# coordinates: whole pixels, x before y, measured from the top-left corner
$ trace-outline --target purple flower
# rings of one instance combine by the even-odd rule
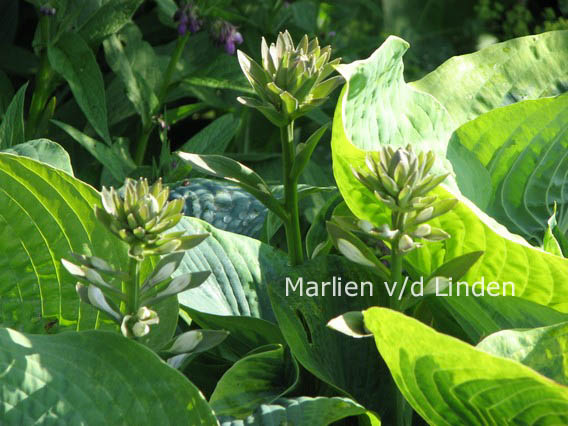
[[[242,44],[243,40],[243,37],[240,32],[237,31],[237,28],[228,22],[224,21],[220,21],[216,26],[216,39],[218,43],[223,45],[226,51],[229,55],[233,55],[236,50],[236,46]]]
[[[179,35],[186,35],[188,28],[191,33],[196,33],[201,29],[202,23],[197,13],[197,7],[190,3],[186,3],[184,6],[179,8],[174,15],[173,20],[178,23],[177,29]]]

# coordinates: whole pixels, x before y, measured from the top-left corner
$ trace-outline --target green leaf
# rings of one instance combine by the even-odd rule
[[[232,233],[219,230],[200,220],[191,218],[183,218],[174,230],[184,231],[188,234],[210,233],[209,237],[192,250],[186,252],[179,268],[173,276],[197,270],[211,270],[212,274],[202,285],[179,294],[178,299],[184,310],[188,312],[192,319],[203,328],[226,330],[231,333],[223,345],[227,346],[225,357],[235,361],[257,347],[271,343],[285,343],[282,335],[277,326],[268,295],[264,276],[267,270],[275,269],[283,272],[288,268],[287,255],[254,239]]]
[[[564,322],[556,325],[528,330],[504,330],[491,335],[480,342],[476,347],[488,353],[516,361],[525,365],[553,380],[564,385],[568,385],[568,370],[566,346],[568,342],[568,323]]]
[[[252,194],[268,208],[273,211],[281,217],[286,217],[287,214],[280,203],[276,200],[266,182],[256,173],[246,166],[232,159],[218,155],[201,155],[182,152],[177,152],[178,156],[183,160],[187,162],[200,171],[209,175],[228,180],[235,183]]]
[[[557,212],[556,206],[555,204],[553,215],[549,219],[547,223],[547,229],[545,232],[544,242],[545,248],[548,240],[554,246],[554,250],[557,251],[559,247],[561,251],[559,255],[561,256],[568,257],[568,237],[565,233],[560,230],[556,216]]]
[[[183,105],[173,109],[166,110],[164,116],[166,123],[170,124],[174,124],[190,116],[195,113],[200,111],[206,108],[208,106],[204,103],[199,102],[190,104]]]
[[[299,378],[299,368],[295,360],[290,353],[289,349],[281,345],[270,345],[259,348],[253,353],[236,362],[220,379],[210,399],[211,406],[217,415],[231,416],[239,418],[243,418],[251,414],[258,405],[271,403],[291,390],[296,386]]]
[[[143,0],[108,0],[91,15],[87,21],[82,24],[78,31],[80,36],[91,46],[96,46],[106,38],[120,31],[124,25],[130,22],[134,13],[143,2]]]
[[[330,197],[318,212],[308,231],[306,238],[306,251],[308,258],[313,258],[319,255],[327,255],[332,247],[326,227],[326,222],[330,219],[334,209],[337,205],[343,201],[339,193],[337,191],[335,195]]]
[[[135,166],[124,159],[124,156],[120,155],[116,148],[120,151],[120,147],[117,141],[111,148],[96,140],[65,123],[53,119],[52,122],[63,130],[83,147],[104,166],[105,166],[117,182],[123,182],[130,173],[134,170]]]
[[[405,146],[409,144],[420,151],[426,148],[433,151],[437,156],[438,163],[436,170],[452,171],[451,165],[444,160],[448,140],[453,128],[453,124],[445,108],[431,95],[419,91],[404,82],[402,57],[409,47],[408,43],[397,37],[391,36],[367,59],[336,67],[347,82],[341,94],[333,124],[332,145],[337,149],[339,144],[348,144],[356,152],[376,150],[379,145]],[[340,179],[335,170],[336,180]],[[366,125],[357,125],[362,122]]]
[[[552,325],[561,322],[568,321],[568,315],[534,302],[515,297],[474,297],[461,295],[449,297],[434,297],[427,300],[427,305],[433,316],[440,320],[435,322],[437,328],[444,328],[446,319],[438,314],[447,310],[457,323],[462,327],[470,341],[476,343],[485,337],[500,330],[515,328],[532,328]]]
[[[99,255],[104,254],[119,269],[126,270],[128,263],[126,248],[94,217],[93,206],[100,205],[100,196],[94,189],[63,171],[24,157],[0,153],[0,247],[0,253],[9,254],[0,256],[0,324],[22,330],[35,330],[42,318],[57,319],[61,326],[72,326],[79,329],[92,328],[100,324],[97,311],[85,304],[81,304],[75,290],[76,280],[63,269],[60,258],[68,257],[71,252]]]
[[[383,308],[372,308],[363,312],[366,326],[374,335],[378,350],[388,366],[397,385],[408,402],[429,424],[444,425],[462,424],[473,425],[500,424],[565,424],[568,420],[568,388],[552,381],[520,363],[485,353],[459,340],[439,333],[416,320],[394,311]],[[412,336],[411,340],[403,336]]]
[[[151,86],[148,83],[139,73],[133,65],[126,53],[125,49],[117,35],[111,35],[103,44],[107,61],[112,70],[118,75],[126,88],[126,93],[128,98],[132,103],[145,124],[150,120],[153,112],[159,106],[159,101]]]
[[[416,89],[432,94],[444,106],[451,116],[457,127],[490,110],[523,100],[559,95],[568,89],[565,71],[568,67],[568,31],[552,31],[541,34],[523,37],[492,45],[477,52],[451,58],[434,71],[412,84]]]
[[[565,257],[563,253],[562,248],[559,242],[556,238],[554,234],[555,227],[557,227],[556,216],[556,206],[553,214],[547,223],[547,227],[543,238],[543,242],[542,249],[550,253],[558,256]]]
[[[170,195],[174,198],[184,198],[185,202],[184,215],[204,220],[219,229],[254,237],[258,236],[262,228],[267,212],[266,207],[250,194],[240,187],[229,182],[202,178],[192,178],[187,181],[170,186]]]
[[[451,139],[449,143],[446,155],[456,171],[456,182],[460,192],[476,204],[480,209],[485,210],[491,201],[491,197],[493,192],[492,187],[491,176],[487,169],[479,160],[475,154],[460,144]]]
[[[241,426],[245,425],[250,426],[288,425],[301,426],[326,426],[338,421],[346,417],[365,414],[365,408],[348,398],[334,397],[330,398],[322,397],[310,398],[312,397],[298,397],[296,398],[281,398],[270,404],[262,404],[253,414],[242,420],[236,420],[229,417],[221,416],[219,418],[222,426]],[[372,425],[380,426],[380,421]]]
[[[365,243],[352,233],[344,229],[336,223],[328,222],[327,227],[328,232],[336,248],[349,260],[360,265],[375,268],[382,275],[385,280],[389,279],[391,275],[388,269],[376,256],[372,249],[368,247]]]
[[[51,422],[59,424],[105,424],[111,419],[113,423],[126,424],[147,424],[208,425],[216,424],[214,414],[197,388],[181,374],[167,365],[148,349],[115,333],[98,331],[70,332],[52,336],[25,335],[11,329],[0,329],[0,369],[3,373],[0,379],[0,417],[5,424],[27,424]]]
[[[541,304],[563,312],[568,312],[568,288],[563,285],[564,277],[568,275],[568,261],[543,252],[530,246],[520,237],[512,234],[481,211],[463,196],[452,194],[440,187],[434,193],[442,198],[456,198],[460,201],[453,210],[431,221],[432,225],[449,233],[452,238],[442,243],[429,243],[405,256],[407,263],[422,276],[428,276],[438,267],[449,260],[470,252],[483,251],[484,255],[462,279],[472,285],[484,278],[486,284],[492,281],[499,283],[501,291],[505,282],[514,283],[515,296]],[[387,114],[380,106],[368,105],[364,100],[368,92],[375,90],[375,85],[352,85],[352,81],[347,77],[347,83],[339,100],[335,113],[332,141],[333,168],[337,184],[350,210],[360,219],[367,220],[376,225],[390,224],[390,211],[377,201],[373,194],[353,177],[352,167],[363,169],[365,152],[353,144],[348,135],[362,133],[375,127],[376,115]],[[353,79],[360,79],[359,73],[364,73],[374,62],[387,61],[390,57],[385,58],[380,54],[384,46],[371,57],[369,64],[365,61],[353,71]],[[375,134],[369,134],[365,142],[364,150],[376,150],[384,141]],[[426,134],[420,138],[423,147],[434,148]],[[477,304],[477,297],[470,297],[468,303]],[[401,117],[397,122],[402,123],[409,122]],[[452,297],[447,297],[447,303],[452,303]],[[511,285],[506,294],[511,295]],[[363,110],[362,105],[367,105],[367,110]],[[406,142],[412,143],[412,138]]]
[[[309,161],[313,152],[321,138],[329,127],[329,123],[322,126],[311,135],[305,143],[300,144],[296,147],[296,151],[290,176],[294,179],[299,178]]]
[[[196,154],[218,154],[224,152],[235,135],[239,127],[240,120],[233,115],[229,113],[218,118],[196,134],[183,145],[179,150]]]
[[[184,83],[194,86],[206,87],[216,89],[226,89],[238,91],[244,93],[254,94],[254,90],[250,86],[240,68],[235,56],[219,54],[214,56],[213,60],[197,68],[183,79]]]
[[[0,149],[10,148],[25,141],[24,116],[24,108],[25,94],[28,84],[26,83],[20,87],[7,108],[0,125]]]
[[[94,55],[82,37],[75,33],[68,32],[62,35],[56,44],[48,46],[48,56],[51,67],[66,80],[79,106],[92,126],[107,144],[111,143],[107,120],[107,110],[103,78]]]
[[[2,152],[15,154],[33,159],[37,161],[45,163],[55,168],[60,169],[73,176],[73,172],[70,158],[67,152],[58,144],[48,139],[38,139],[25,142],[8,149],[4,149]]]
[[[384,367],[373,361],[376,356],[371,339],[352,339],[325,326],[330,320],[348,311],[359,311],[373,305],[388,303],[382,279],[370,271],[337,256],[321,256],[313,259],[300,266],[283,270],[267,269],[265,275],[271,302],[280,327],[287,343],[300,364],[319,379],[332,386],[344,395],[352,398],[369,409],[381,412],[388,410],[390,403],[387,398],[376,398],[376,395],[388,391],[388,379]]]
[[[560,229],[564,232],[568,229],[568,202],[565,198],[568,182],[565,178],[565,171],[568,161],[568,94],[559,97],[521,102],[489,112],[459,128],[453,136],[449,146],[460,146],[459,151],[467,150],[477,158],[491,178],[492,185],[489,204],[484,210],[513,232],[518,233],[531,240],[541,243],[548,218],[552,215],[554,204],[558,204],[558,221]],[[462,180],[477,184],[479,174],[465,175]],[[459,174],[468,173],[454,164],[460,184]],[[465,188],[459,187],[464,195],[472,198]]]

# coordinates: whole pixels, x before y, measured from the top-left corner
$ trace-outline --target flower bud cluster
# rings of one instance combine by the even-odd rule
[[[317,38],[310,40],[306,34],[295,47],[289,32],[279,33],[276,43],[269,46],[263,37],[261,46],[262,60],[262,66],[241,51],[237,52],[241,68],[257,95],[260,99],[241,97],[237,99],[245,105],[257,109],[276,125],[281,127],[286,125],[292,120],[323,104],[331,92],[343,82],[342,77],[338,76],[326,79],[334,70],[334,66],[340,63],[340,58],[330,61],[331,53],[331,46],[320,47]]]
[[[103,208],[95,206],[95,215],[111,232],[130,245],[129,255],[141,260],[146,255],[165,254],[182,250],[190,237],[182,237],[183,232],[170,233],[163,237],[162,233],[176,225],[182,217],[183,200],[176,200],[168,201],[169,193],[169,187],[163,187],[160,179],[149,188],[147,179],[143,178],[137,181],[130,179],[126,181],[123,198],[114,188],[102,188],[102,200]]]
[[[134,180],[128,179],[125,185],[123,197],[112,187],[109,191],[104,187],[101,195],[103,208],[95,206],[95,215],[111,232],[129,245],[130,269],[128,273],[116,270],[109,263],[98,257],[71,253],[74,262],[62,259],[62,264],[72,276],[77,279],[76,290],[81,301],[105,313],[119,325],[123,334],[127,337],[138,338],[150,333],[150,326],[159,323],[159,315],[148,307],[166,298],[199,285],[205,281],[210,273],[206,271],[183,274],[170,278],[181,263],[185,251],[194,247],[203,241],[209,234],[202,234],[183,236],[184,232],[163,233],[177,224],[182,217],[183,199],[168,201],[169,189],[163,186],[160,179],[150,187],[146,179]],[[145,255],[164,255],[143,283],[139,282],[140,265]]]
[[[367,170],[353,170],[355,177],[373,193],[377,199],[392,210],[392,228],[387,223],[375,228],[367,222],[364,226],[364,231],[370,235],[382,240],[389,241],[397,245],[398,251],[406,253],[421,245],[414,240],[421,239],[428,241],[441,241],[451,237],[448,233],[425,222],[429,221],[448,212],[457,204],[457,199],[445,199],[439,200],[437,196],[428,194],[443,181],[449,174],[438,175],[430,173],[435,161],[435,155],[431,152],[415,154],[409,144],[406,148],[400,148],[396,149],[391,146],[383,146],[379,151],[368,154],[366,158]]]

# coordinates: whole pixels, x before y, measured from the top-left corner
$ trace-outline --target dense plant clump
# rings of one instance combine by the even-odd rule
[[[568,153],[568,37],[565,2],[478,1],[436,8],[411,2],[357,2],[213,0],[103,0],[99,2],[7,0],[0,6],[0,265],[0,424],[253,425],[551,425],[568,424],[567,336],[568,324],[568,179],[566,172]]]

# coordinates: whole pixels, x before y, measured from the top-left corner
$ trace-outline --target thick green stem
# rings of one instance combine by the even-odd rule
[[[402,275],[404,253],[401,253],[398,248],[399,238],[395,238],[392,242],[391,253],[391,285],[396,284],[396,289],[401,293],[403,284],[403,273]],[[393,378],[393,391],[395,394],[396,426],[407,426],[410,424],[411,414],[408,404],[405,399]],[[393,213],[391,217],[393,229],[398,229],[403,233],[405,217],[403,213]],[[390,305],[393,310],[400,310],[400,301],[398,300],[400,293],[394,293]]]
[[[281,127],[282,159],[283,157],[283,180],[285,196],[284,199],[286,211],[289,213],[289,220],[284,223],[285,227],[288,249],[289,260],[291,265],[297,265],[303,263],[304,259],[300,228],[299,208],[297,186],[297,178],[291,178],[291,172],[295,155],[294,136],[294,122],[292,121],[285,127]]]
[[[136,313],[139,307],[139,284],[140,266],[140,262],[134,258],[130,258],[129,269],[129,280],[123,290],[125,293],[127,298],[126,309],[126,314],[131,314]]]
[[[166,100],[166,99],[173,74],[184,50],[189,37],[189,32],[178,38],[175,48],[162,79],[159,91],[157,95],[158,100],[158,104],[151,113],[149,117],[145,117],[145,124],[142,129],[137,145],[134,159],[137,165],[142,165],[146,153],[149,137],[152,132],[154,125],[152,118],[162,107]]]

